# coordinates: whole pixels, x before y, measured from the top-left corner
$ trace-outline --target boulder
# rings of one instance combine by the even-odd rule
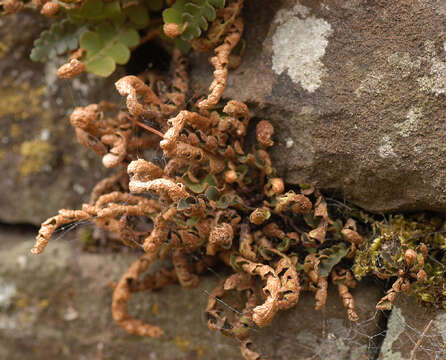
[[[386,335],[380,351],[379,360],[401,360],[412,359],[412,352],[415,351],[413,359],[420,360],[442,359],[446,357],[446,311],[440,310],[427,309],[419,306],[413,298],[403,295],[399,295],[388,320]]]
[[[225,97],[247,102],[256,118],[271,120],[276,129],[273,162],[289,184],[314,183],[328,194],[344,198],[372,212],[415,210],[446,211],[446,84],[445,40],[446,10],[444,2],[436,0],[391,2],[358,0],[340,1],[246,1],[244,12],[246,48],[241,66],[230,72]],[[192,61],[194,96],[205,94],[211,81],[210,73],[212,68],[207,59],[210,54],[193,55]]]
[[[29,251],[33,245],[32,234],[5,233],[0,231],[0,358],[11,360],[31,359],[35,360],[52,359],[152,359],[188,360],[207,359],[211,360],[230,359],[242,359],[238,342],[208,329],[204,315],[209,294],[226,275],[225,270],[216,270],[200,277],[199,287],[185,290],[178,285],[170,285],[156,292],[148,291],[132,295],[129,311],[133,316],[161,326],[165,332],[165,336],[158,340],[129,335],[113,321],[111,311],[112,286],[137,257],[136,253],[105,253],[99,254],[82,252],[79,248],[80,243],[68,233],[57,240],[53,239],[41,255],[32,255]],[[278,313],[269,326],[252,330],[253,348],[266,358],[278,360],[286,359],[309,360],[316,357],[329,360],[359,360],[371,358],[377,353],[379,336],[383,329],[380,314],[375,314],[375,304],[383,293],[374,283],[363,282],[352,291],[360,320],[356,325],[347,320],[346,312],[334,286],[330,285],[326,307],[321,311],[314,310],[315,301],[313,293],[303,293],[299,302],[295,308]],[[228,316],[233,311],[227,307]]]
[[[442,1],[434,0],[397,2],[356,0],[342,1],[255,1],[247,0],[244,8],[246,48],[240,68],[230,71],[225,97],[248,102],[255,119],[270,119],[275,127],[275,145],[272,149],[274,163],[288,184],[314,183],[329,196],[343,198],[372,212],[423,210],[446,212],[446,110],[444,104],[446,93],[445,31],[446,9]],[[28,58],[32,42],[47,25],[37,13],[24,13],[3,18],[0,34],[0,167],[3,176],[0,181],[0,222],[38,224],[61,208],[76,208],[87,199],[91,188],[104,174],[100,161],[94,154],[78,145],[67,119],[74,106],[84,106],[102,99],[121,101],[112,83],[123,73],[123,68],[107,80],[88,75],[72,81],[56,80],[55,71],[59,64],[57,60],[44,64],[32,63]],[[193,54],[191,58],[191,100],[204,95],[211,81],[212,68],[208,61],[209,54]]]

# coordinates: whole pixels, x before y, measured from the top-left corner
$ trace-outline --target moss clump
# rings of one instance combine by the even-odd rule
[[[417,300],[424,305],[446,308],[446,294],[445,269],[446,258],[445,254],[446,244],[445,240],[446,224],[441,218],[422,213],[408,216],[398,215],[392,216],[386,221],[372,221],[371,225],[373,233],[366,242],[364,247],[357,251],[353,268],[353,273],[358,280],[367,275],[375,275],[382,279],[398,278],[401,286],[393,287],[393,294],[402,291],[416,296]],[[391,306],[391,302],[386,305]]]

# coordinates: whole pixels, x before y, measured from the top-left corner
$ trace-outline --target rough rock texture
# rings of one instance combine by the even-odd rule
[[[422,209],[446,211],[446,112],[444,104],[446,93],[445,31],[446,11],[443,2],[438,0],[412,0],[400,2],[355,0],[343,1],[324,0],[262,1],[247,0],[244,12],[246,21],[244,61],[238,69],[230,72],[226,97],[248,102],[257,118],[271,119],[276,127],[274,158],[280,172],[289,183],[315,183],[329,194],[343,197],[369,210],[378,212]],[[100,99],[121,101],[112,84],[115,78],[105,80],[92,76],[85,76],[73,81],[60,81],[55,78],[56,63],[36,64],[27,59],[33,42],[45,25],[38,14],[25,13],[1,19],[0,33],[0,168],[2,175],[0,182],[0,221],[39,223],[62,207],[78,207],[87,196],[94,183],[102,177],[99,159],[93,154],[77,145],[67,118],[74,106],[85,105]],[[206,55],[193,55],[192,98],[206,93],[212,70]]]
[[[198,288],[189,290],[173,285],[156,292],[146,292],[132,296],[130,311],[133,315],[159,325],[166,331],[163,340],[153,340],[129,335],[113,322],[110,307],[112,291],[109,284],[118,280],[124,271],[137,256],[133,254],[92,254],[80,252],[77,248],[76,240],[66,241],[72,237],[67,235],[57,241],[52,241],[43,254],[36,256],[29,253],[32,243],[32,234],[5,233],[0,231],[0,358],[9,360],[28,359],[36,360],[51,359],[101,359],[198,360],[241,359],[238,343],[218,333],[208,330],[203,314],[208,295],[225,274],[219,272],[203,277]],[[352,291],[355,297],[360,318],[359,324],[355,325],[348,322],[345,311],[335,289],[330,287],[328,302],[324,311],[314,311],[314,295],[305,293],[296,308],[278,314],[270,327],[254,331],[254,347],[268,359],[281,360],[289,359],[302,360],[318,359],[331,360],[360,360],[372,358],[377,351],[377,335],[382,331],[380,315],[376,315],[374,307],[382,291],[372,283],[364,283]]]
[[[271,119],[276,129],[276,145],[273,149],[275,163],[289,183],[315,183],[327,192],[342,196],[368,210],[378,212],[422,209],[446,211],[446,110],[445,106],[446,82],[445,41],[446,9],[442,0],[378,1],[354,0],[344,1],[326,0],[248,1],[245,7],[245,28],[246,50],[242,65],[230,74],[225,96],[248,102],[258,118]],[[210,66],[207,61],[207,55],[195,56],[193,81],[196,95],[203,94],[210,83]]]
[[[429,360],[442,359],[446,358],[446,311],[430,311],[417,305],[413,299],[403,295],[398,298],[387,323],[387,334],[381,348],[379,360],[403,360],[410,359],[413,350],[423,331],[432,319],[433,323],[426,333],[415,354],[415,360]]]
[[[0,169],[2,175],[0,179],[0,221],[14,223],[31,223],[38,224],[48,217],[52,216],[62,207],[77,207],[88,198],[91,188],[104,174],[98,157],[90,151],[82,148],[77,142],[68,117],[75,106],[84,106],[102,99],[119,100],[120,98],[113,86],[113,78],[106,80],[91,76],[85,76],[73,81],[58,80],[56,76],[57,64],[53,62],[45,64],[32,62],[28,57],[33,42],[47,25],[43,23],[40,15],[33,13],[22,13],[16,16],[10,16],[0,19]]]

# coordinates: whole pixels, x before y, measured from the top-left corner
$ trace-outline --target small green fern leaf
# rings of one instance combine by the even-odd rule
[[[155,11],[153,12],[160,11],[164,8],[164,0],[145,0],[145,4],[146,4],[150,11]]]
[[[44,62],[57,55],[61,55],[69,51],[77,50],[78,46],[78,37],[87,30],[86,26],[79,26],[71,23],[67,20],[64,20],[58,23],[54,23],[49,30],[42,32],[39,38],[34,41],[34,46],[30,55],[31,60],[35,61]]]
[[[130,57],[130,48],[138,45],[140,41],[140,37],[136,29],[122,25],[118,26],[114,26],[108,23],[104,23],[97,26],[96,31],[90,31],[83,33],[80,39],[80,47],[87,51],[81,60],[86,66],[86,70],[97,75],[105,77],[109,76],[116,69],[116,64],[123,64],[127,63]]]
[[[139,29],[141,29],[147,27],[150,21],[148,9],[143,5],[139,4],[137,5],[131,6],[124,9],[123,9],[125,14],[132,23]]]
[[[207,30],[208,26],[208,22],[215,20],[216,16],[216,9],[224,7],[225,1],[223,0],[177,0],[172,7],[163,11],[163,19],[165,23],[174,23],[186,28],[179,38],[184,41],[189,41],[200,36],[202,32]]]

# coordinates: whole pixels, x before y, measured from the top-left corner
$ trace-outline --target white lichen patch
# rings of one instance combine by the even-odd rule
[[[438,95],[442,94],[446,94],[446,63],[436,52],[432,42],[428,41],[425,45],[426,51],[431,58],[431,65],[429,75],[419,78],[418,82],[422,91],[431,92],[438,96]],[[443,45],[446,52],[446,41]]]
[[[436,0],[434,3],[435,11],[436,9],[437,14],[442,15],[446,15],[446,1],[444,0]]]
[[[19,266],[21,270],[25,269],[27,265],[28,261],[26,256],[24,255],[19,255],[17,258],[17,263]]]
[[[399,71],[403,78],[407,77],[414,71],[420,69],[421,65],[421,58],[412,58],[410,54],[406,52],[401,53],[397,52],[391,54],[387,59],[388,62],[394,69]]]
[[[361,82],[359,87],[355,91],[356,96],[359,97],[365,94],[374,95],[379,94],[385,91],[392,91],[393,82],[397,79],[406,79],[414,75],[418,77],[416,80],[421,91],[438,95],[446,94],[446,62],[441,54],[439,55],[433,41],[429,40],[424,43],[424,56],[416,56],[407,52],[397,52],[387,55],[387,62],[392,68],[391,72],[380,69],[381,68],[370,71]],[[424,76],[419,75],[424,63],[428,64]],[[446,51],[446,41],[443,45],[445,53]]]
[[[393,306],[393,308],[388,322],[388,326],[385,338],[381,348],[381,354],[380,358],[383,360],[404,360],[400,352],[393,352],[392,348],[394,343],[400,336],[404,331],[406,324],[404,317],[401,310],[397,306]]]
[[[71,321],[75,320],[79,317],[79,313],[73,307],[69,306],[66,310],[64,314],[63,315],[64,320],[67,321]]]
[[[437,315],[433,323],[434,327],[437,329],[441,336],[444,342],[446,343],[446,313],[442,313],[438,315]]]
[[[3,309],[7,309],[12,303],[12,301],[17,292],[16,287],[14,284],[5,281],[1,279],[0,280],[0,310]]]
[[[273,45],[272,68],[276,74],[281,74],[286,72],[293,82],[298,83],[307,91],[313,92],[321,86],[322,78],[327,72],[324,65],[321,60],[325,53],[325,50],[328,44],[328,38],[332,33],[332,28],[330,24],[324,20],[310,15],[309,9],[298,3],[291,9],[283,9],[278,12],[273,22],[278,25],[272,38]]]
[[[423,147],[421,145],[417,144],[416,145],[415,144],[413,148],[414,152],[414,153],[419,154],[421,154],[423,151]]]
[[[386,88],[387,82],[383,78],[383,74],[378,73],[372,71],[372,72],[368,73],[365,78],[361,81],[360,85],[355,91],[356,96],[359,97],[364,93],[369,94],[378,94]]]
[[[76,184],[73,185],[73,190],[80,195],[83,195],[84,194],[86,190],[84,186],[81,185],[76,183]]]
[[[391,140],[389,136],[385,135],[381,140],[380,144],[378,148],[378,153],[381,158],[395,157],[397,155],[396,154],[393,149],[393,145]]]
[[[48,141],[50,137],[51,133],[49,129],[42,129],[40,135],[40,139],[44,141]]]
[[[399,129],[399,134],[404,137],[408,137],[409,136],[418,130],[419,124],[419,120],[421,119],[422,115],[421,109],[417,107],[412,107],[408,112],[406,116],[406,120],[405,121],[400,123],[394,124],[395,127]]]
[[[345,333],[345,326],[341,325],[340,327],[336,328],[337,333],[329,332],[326,337],[322,338],[306,331],[299,332],[296,338],[297,342],[301,344],[305,348],[310,349],[311,352],[314,353],[315,357],[322,359],[340,359],[345,358],[348,356],[350,349],[343,339],[342,333],[341,337],[338,333],[339,332]]]

